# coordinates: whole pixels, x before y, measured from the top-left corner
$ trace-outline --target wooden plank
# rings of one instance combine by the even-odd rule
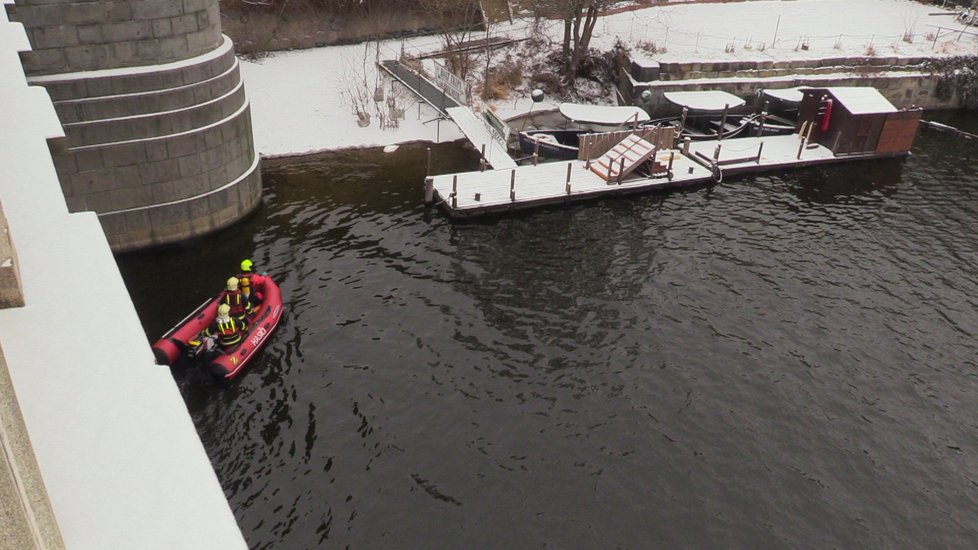
[[[467,107],[454,107],[445,110],[457,125],[460,130],[473,145],[477,151],[482,151],[482,147],[485,146],[486,159],[490,166],[498,169],[515,168],[518,164],[509,156],[504,144],[494,137],[495,130],[490,127],[486,122]]]

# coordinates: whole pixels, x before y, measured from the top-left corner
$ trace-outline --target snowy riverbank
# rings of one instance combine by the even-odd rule
[[[636,51],[650,51],[653,41],[657,52],[643,54],[661,61],[714,61],[760,59],[782,60],[864,55],[897,56],[978,54],[978,39],[948,15],[934,16],[942,9],[909,0],[766,0],[712,4],[684,4],[627,9],[599,19],[591,46],[605,51],[619,40]],[[395,58],[402,50],[414,54],[441,49],[439,36],[426,37],[276,53],[257,60],[242,60],[242,72],[251,101],[256,146],[262,156],[279,156],[353,147],[382,146],[416,140],[451,141],[462,136],[450,121],[435,122],[436,111],[405,94],[401,100],[406,115],[396,129],[382,129],[375,116],[366,128],[358,125],[346,95],[358,81],[372,89],[381,81],[373,60]],[[503,118],[527,112],[531,104],[525,89],[516,89],[513,99],[495,102],[490,106]],[[530,33],[528,20],[514,20],[513,24],[493,26],[491,35],[522,39]],[[563,25],[555,21],[542,25],[539,33],[558,43]],[[557,103],[548,99],[548,107]]]

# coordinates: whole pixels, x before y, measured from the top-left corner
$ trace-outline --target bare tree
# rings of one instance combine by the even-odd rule
[[[463,47],[470,39],[474,31],[478,30],[482,23],[481,12],[478,2],[471,0],[419,0],[418,5],[420,10],[431,18],[443,40],[446,65],[449,70],[463,79],[467,77],[470,67],[470,57]]]
[[[562,44],[562,51],[567,61],[564,72],[565,80],[569,83],[573,82],[582,61],[587,54],[595,25],[600,12],[611,4],[613,0],[539,0],[535,6],[541,16],[561,19],[564,24],[564,30]]]

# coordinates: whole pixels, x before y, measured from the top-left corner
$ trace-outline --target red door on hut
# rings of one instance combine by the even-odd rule
[[[922,110],[918,108],[896,109],[877,89],[870,87],[831,87],[802,89],[803,98],[800,104],[797,130],[799,134],[830,149],[835,155],[896,156],[908,154],[913,144]]]

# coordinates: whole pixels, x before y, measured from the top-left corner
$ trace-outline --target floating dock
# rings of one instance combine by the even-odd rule
[[[904,156],[908,154],[915,138],[921,111],[914,108],[897,110],[873,88],[807,88],[802,91],[797,130],[794,134],[690,141],[688,137],[677,149],[672,140],[664,141],[637,128],[627,132],[591,135],[575,160],[517,165],[511,165],[495,155],[491,169],[483,146],[482,170],[426,177],[425,200],[428,204],[438,203],[453,218],[463,218],[632,193],[702,186],[721,182],[727,176],[859,160]],[[593,146],[603,136],[612,137],[599,147]]]
[[[438,202],[450,216],[460,218],[586,200],[604,196],[701,186],[715,183],[730,175],[792,168],[876,157],[872,154],[836,157],[829,148],[816,143],[808,144],[796,134],[780,136],[753,137],[691,142],[686,149],[659,150],[651,161],[668,168],[663,172],[619,179],[613,176],[609,179],[600,173],[604,168],[597,159],[541,163],[505,169],[466,172],[433,176],[428,179],[429,191],[434,194],[427,199]]]

